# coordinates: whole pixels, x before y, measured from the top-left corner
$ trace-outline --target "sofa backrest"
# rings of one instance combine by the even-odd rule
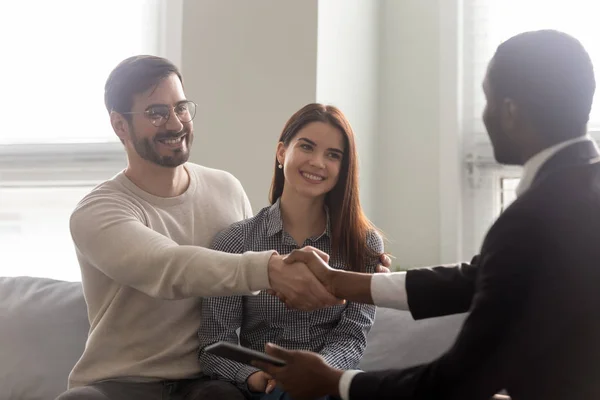
[[[81,284],[30,277],[0,278],[0,387],[2,391],[1,399],[38,400],[53,399],[65,390],[69,373],[84,349],[89,326]],[[465,315],[459,315],[420,321],[414,321],[408,312],[385,309],[378,309],[375,323],[369,335],[369,342],[360,369],[367,370],[407,367],[434,359],[450,346],[462,324]]]
[[[83,351],[89,328],[86,305],[83,296],[81,284],[47,279],[24,277],[0,277],[0,386],[3,399],[38,400],[53,399],[66,389],[68,374]]]
[[[396,368],[404,368],[432,361],[439,356],[451,346],[457,335],[467,315],[461,314],[415,321],[409,312],[382,308],[378,308],[374,325],[369,333],[367,346],[359,368],[366,371],[372,370]]]

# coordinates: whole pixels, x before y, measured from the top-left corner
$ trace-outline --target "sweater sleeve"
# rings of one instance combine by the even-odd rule
[[[70,221],[71,234],[79,257],[83,257],[92,265],[110,278],[122,285],[132,287],[154,298],[175,299],[194,297],[252,294],[258,291],[269,288],[268,269],[268,262],[273,252],[247,252],[243,254],[231,254],[212,250],[198,246],[180,245],[169,238],[151,229],[144,224],[143,217],[134,204],[125,197],[99,191],[82,201],[72,215]]]

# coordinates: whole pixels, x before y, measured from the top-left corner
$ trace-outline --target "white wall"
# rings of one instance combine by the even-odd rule
[[[258,0],[243,2],[236,0],[184,0],[182,67],[188,96],[198,102],[200,110],[195,122],[196,140],[191,161],[230,171],[241,180],[256,210],[265,205],[272,172],[276,140],[287,118],[304,104],[317,100],[336,104],[347,114],[357,133],[361,162],[362,199],[368,215],[385,233],[389,240],[387,250],[396,256],[396,265],[406,267],[452,262],[461,258],[461,163],[457,91],[458,68],[456,48],[456,14],[460,0],[389,0],[371,1],[343,0],[304,0],[300,1]]]
[[[453,0],[451,1],[439,1],[438,5],[439,9],[438,21],[440,29],[439,33],[440,47],[438,68],[440,91],[438,99],[439,107],[439,121],[440,193],[440,263],[451,263],[471,258],[474,251],[464,245],[465,222],[464,217],[469,210],[464,208],[464,202],[466,183],[466,175],[464,159],[463,117],[464,113],[463,62],[463,0]]]
[[[373,218],[376,205],[374,180],[376,168],[376,139],[378,124],[378,102],[379,28],[379,2],[367,0],[320,0],[318,12],[317,98],[318,102],[335,105],[341,109],[349,120],[355,133],[359,155],[361,200],[363,208],[368,217]]]
[[[182,69],[187,97],[197,102],[200,107],[194,122],[195,138],[191,161],[231,172],[242,182],[255,211],[266,205],[273,170],[277,140],[287,119],[302,106],[316,99],[317,31],[317,0],[292,1],[266,0],[241,1],[237,0],[184,0]]]
[[[388,248],[396,258],[397,265],[412,266],[435,264],[441,262],[440,251],[440,158],[438,149],[440,145],[440,105],[438,101],[440,94],[440,82],[439,78],[440,54],[439,2],[432,0],[383,0],[381,5],[380,90],[380,113],[378,143],[377,202],[375,221],[384,231],[390,240]]]

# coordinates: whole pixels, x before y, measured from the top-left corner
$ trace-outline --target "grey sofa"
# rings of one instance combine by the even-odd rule
[[[81,285],[76,283],[29,277],[7,278],[0,277],[0,400],[52,400],[66,388],[68,374],[84,348],[89,325]],[[454,339],[464,319],[464,314],[415,322],[407,312],[378,308],[375,324],[370,333],[368,346],[360,367],[364,370],[404,367],[431,360],[447,349]]]

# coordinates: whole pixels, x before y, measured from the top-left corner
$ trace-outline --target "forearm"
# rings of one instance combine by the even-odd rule
[[[361,274],[343,271],[333,271],[331,279],[335,297],[365,304],[374,304],[381,307],[403,310],[409,310],[406,288],[405,286],[406,276],[405,272],[369,274]]]
[[[415,319],[419,319],[465,312],[470,308],[473,297],[478,268],[470,263],[451,266],[442,266],[430,268],[419,268],[407,271],[383,274],[361,274],[344,271],[332,271],[330,280],[332,289],[336,297],[347,300],[367,304],[374,304],[381,307],[410,311]]]
[[[479,257],[475,257],[471,264],[464,263],[456,265],[450,265],[426,268],[418,268],[407,271],[406,280],[406,293],[411,312],[415,320],[467,312],[471,306],[475,290],[475,283],[478,271],[477,263]]]
[[[331,270],[331,288],[335,296],[340,299],[344,299],[347,301],[365,304],[374,304],[371,292],[371,282],[373,275],[364,273],[358,273],[340,270]]]
[[[269,252],[238,255],[221,253],[198,246],[180,246],[177,242],[147,227],[144,214],[130,201],[117,195],[100,193],[92,196],[78,206],[70,218],[71,233],[80,261],[97,269],[114,281],[124,286],[132,287],[152,297],[170,299],[220,295],[247,294],[264,289],[269,288],[268,268]]]
[[[150,296],[158,298],[175,299],[191,297],[243,294],[249,294],[269,287],[268,264],[272,252],[237,254],[228,254],[197,246],[181,246],[171,239],[147,227],[137,218],[133,212],[124,208],[107,208],[104,203],[96,204],[92,202],[75,212],[71,218],[71,232],[80,260],[93,266],[113,280],[123,285],[132,287]]]
[[[267,265],[272,252],[259,253],[231,254],[213,251],[204,248],[189,246],[178,246],[168,251],[140,260],[135,267],[130,275],[122,273],[122,279],[129,280],[134,284],[143,284],[144,276],[148,277],[147,287],[150,292],[161,297],[173,298],[243,295],[269,288],[268,272]]]
[[[195,246],[174,246],[157,250],[131,249],[120,256],[105,254],[95,259],[93,265],[118,283],[132,287],[156,298],[177,299],[193,297],[218,296],[249,294],[269,287],[268,272],[268,261],[272,253],[248,253],[240,255],[217,252]]]

